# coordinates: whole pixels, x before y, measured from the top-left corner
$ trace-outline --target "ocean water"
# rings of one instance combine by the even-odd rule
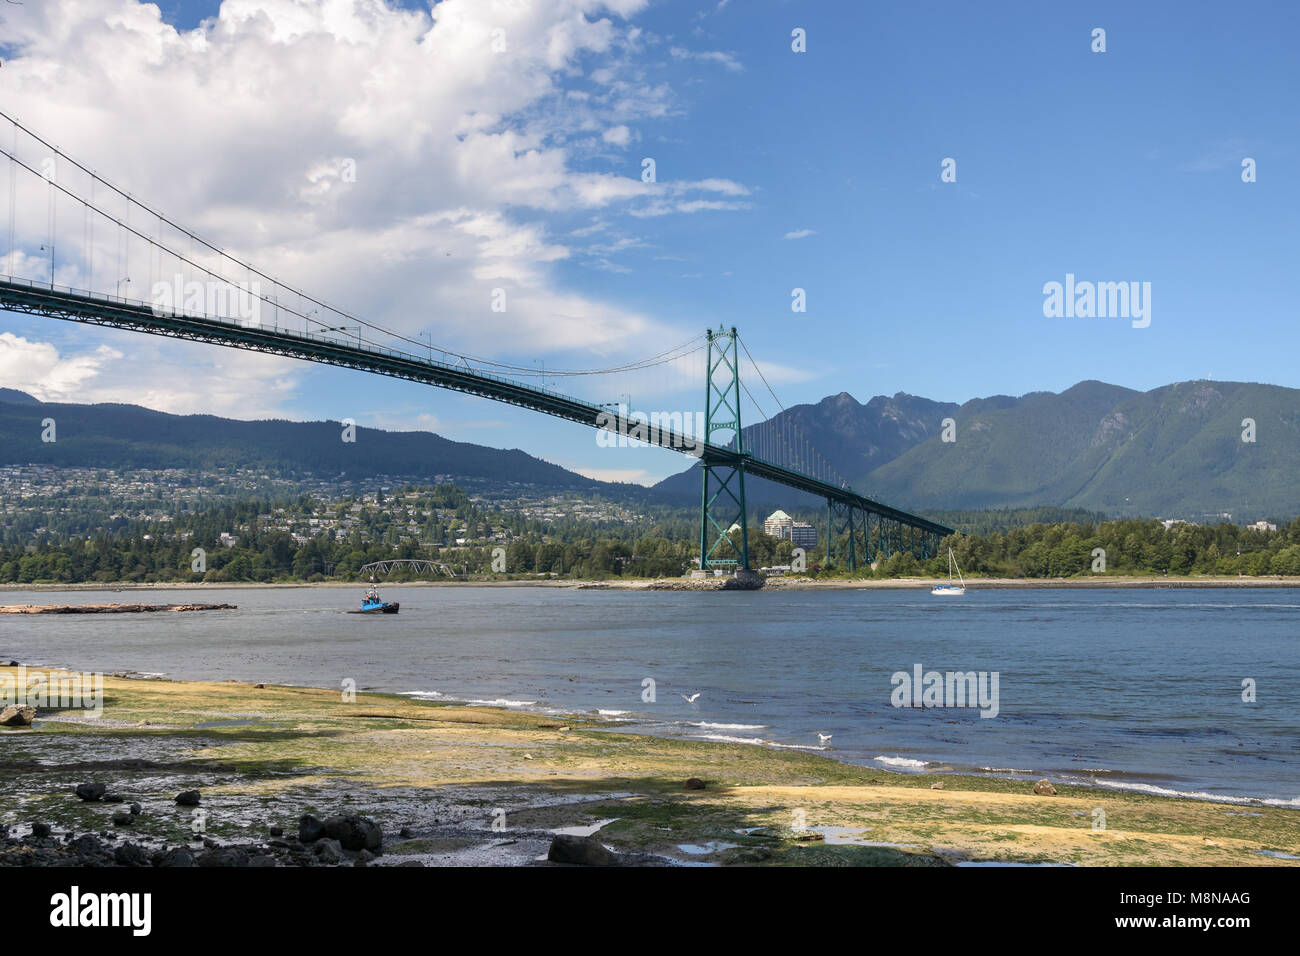
[[[0,617],[0,657],[86,671],[135,671],[184,679],[226,679],[334,687],[351,678],[358,688],[551,712],[599,713],[631,731],[805,749],[855,763],[900,771],[970,771],[1294,806],[1300,804],[1300,592],[1284,589],[971,590],[961,599],[935,599],[924,590],[664,592],[447,586],[384,588],[383,597],[403,604],[399,616],[347,615],[360,601],[362,588],[98,592],[5,592],[1,603],[229,602],[239,611],[177,614]],[[997,677],[997,714],[982,718],[977,707],[894,707],[895,673],[980,671]],[[1243,702],[1243,681],[1254,682],[1256,701]]]

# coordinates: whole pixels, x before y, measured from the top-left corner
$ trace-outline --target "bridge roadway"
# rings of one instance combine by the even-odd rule
[[[591,427],[631,431],[638,425],[602,406],[543,388],[532,387],[464,365],[453,364],[366,344],[350,344],[332,336],[243,324],[238,321],[176,311],[158,312],[147,303],[0,276],[0,309],[275,354],[395,377],[504,402]],[[721,465],[742,466],[745,474],[760,477],[941,537],[953,534],[952,529],[786,467],[726,447],[708,443],[662,427],[650,434],[650,443]]]

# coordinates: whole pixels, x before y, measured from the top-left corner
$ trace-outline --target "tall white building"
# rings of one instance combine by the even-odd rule
[[[816,546],[818,534],[817,530],[812,524],[794,521],[785,511],[778,510],[770,515],[764,522],[764,530],[766,534],[783,539],[790,540],[794,546],[808,549]]]
[[[782,510],[777,510],[764,521],[764,530],[766,534],[780,538],[789,538],[789,530],[794,523],[792,518]]]

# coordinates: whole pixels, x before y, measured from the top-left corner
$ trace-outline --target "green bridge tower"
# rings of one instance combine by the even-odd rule
[[[743,437],[741,424],[739,362],[736,328],[708,331],[704,442],[734,449],[737,455],[733,463],[712,463],[707,459],[702,460],[703,481],[700,538],[700,572],[717,566],[749,570],[747,519],[744,480]],[[714,444],[713,434],[720,431],[735,433],[729,438]]]

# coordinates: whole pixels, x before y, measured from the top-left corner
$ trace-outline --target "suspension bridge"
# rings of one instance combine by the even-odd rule
[[[762,478],[826,501],[825,556],[828,565],[851,568],[905,551],[922,560],[934,555],[950,528],[859,494],[819,453],[786,411],[734,327],[716,329],[649,358],[602,369],[556,370],[499,362],[446,349],[363,319],[284,282],[211,243],[106,180],[10,116],[0,112],[0,162],[8,167],[8,243],[0,285],[0,309],[292,358],[373,373],[486,398],[629,438],[634,445],[658,446],[698,459],[702,482],[698,570],[750,571],[746,477]],[[548,388],[549,378],[588,382],[598,378],[621,389],[638,373],[666,369],[676,377],[693,362],[704,375],[704,408],[693,429],[682,415],[655,422],[628,406]],[[132,270],[149,269],[150,300],[130,296]],[[741,376],[746,361],[768,392],[762,405]],[[750,424],[742,423],[743,394],[757,414]]]

